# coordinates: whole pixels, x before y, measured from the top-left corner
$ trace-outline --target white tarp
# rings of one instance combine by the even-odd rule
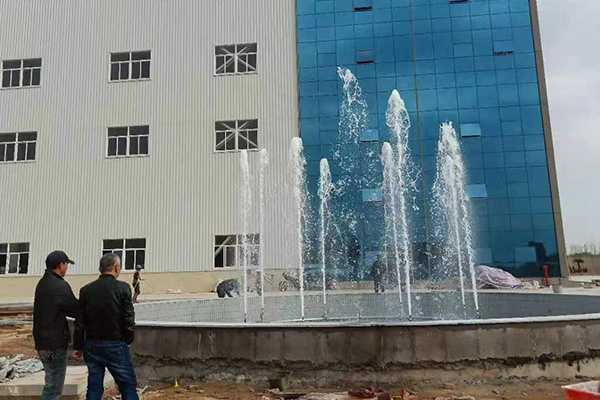
[[[23,355],[19,355],[12,358],[8,357],[0,357],[0,382],[6,381],[32,374],[43,370],[43,366],[40,360],[35,358],[27,359],[23,359]]]
[[[479,288],[510,289],[520,288],[525,289],[534,289],[540,286],[535,283],[523,282],[508,272],[500,269],[482,265],[475,267],[475,272],[477,283]]]

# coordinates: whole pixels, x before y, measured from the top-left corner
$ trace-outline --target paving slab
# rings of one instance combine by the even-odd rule
[[[21,378],[15,379],[4,383],[0,383],[0,400],[27,400],[40,399],[44,385],[44,381],[45,373],[43,371]],[[67,369],[65,384],[63,391],[63,400],[79,399],[85,396],[87,385],[87,366],[69,366]],[[114,381],[111,375],[106,371],[104,383],[104,387],[108,389],[114,386]]]

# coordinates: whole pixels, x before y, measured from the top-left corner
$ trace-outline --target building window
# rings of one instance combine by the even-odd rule
[[[473,124],[461,124],[460,127],[460,133],[461,137],[480,137],[481,135],[481,128],[479,123],[475,123]]]
[[[371,11],[373,8],[372,0],[354,0],[354,3],[353,10],[357,12]]]
[[[8,244],[4,243],[0,245],[0,275],[26,274],[28,273],[29,255],[29,243],[14,243]]]
[[[240,74],[257,72],[257,43],[251,43],[249,44],[225,45],[215,47],[215,70],[217,75]]]
[[[236,121],[219,121],[215,123],[215,151],[223,152],[228,151],[247,150],[258,149],[257,134],[258,136],[258,120],[238,120]]]
[[[10,60],[4,60],[2,63],[2,88],[23,87],[31,87],[40,86],[41,74],[41,67],[42,61],[41,57],[36,59]]]
[[[372,64],[376,61],[375,60],[374,50],[358,50],[360,51],[356,51],[355,55],[357,64]]]
[[[362,189],[362,201],[366,203],[371,202],[382,202],[383,200],[383,194],[381,189]]]
[[[498,41],[494,42],[493,47],[493,54],[497,56],[514,54],[514,48],[513,41],[511,40],[507,40],[503,41]]]
[[[29,161],[34,161],[36,154],[37,132],[21,132],[17,133],[4,133],[0,134],[0,162]]]
[[[136,52],[131,52],[111,53],[110,58],[110,81],[125,81],[149,79],[150,77],[150,71],[151,51],[140,51]]]
[[[138,265],[145,267],[146,238],[137,238],[135,239],[108,239],[103,241],[103,247],[102,254],[104,255],[110,253],[120,255],[122,268],[126,270],[133,270]]]
[[[148,155],[149,126],[144,126],[116,127],[108,127],[107,157],[116,157],[139,156]]]
[[[486,184],[469,184],[471,185],[466,185],[466,187],[468,195],[471,199],[486,198],[488,197],[487,189]]]
[[[214,243],[214,268],[240,267],[244,266],[244,261],[246,258],[244,255],[244,247],[248,248],[248,267],[257,267],[259,264],[260,238],[260,234],[247,234],[245,244],[243,240],[243,235],[216,235]]]

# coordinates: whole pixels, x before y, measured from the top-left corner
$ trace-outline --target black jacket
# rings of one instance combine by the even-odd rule
[[[37,285],[35,293],[34,308],[33,334],[36,350],[50,350],[67,349],[70,341],[70,333],[66,317],[77,318],[79,313],[78,302],[74,295],[70,286],[61,276],[50,270],[46,270],[44,275]]]
[[[83,340],[121,341],[131,345],[134,339],[135,317],[130,286],[126,283],[119,281],[112,275],[101,275],[97,280],[83,287],[80,291],[80,313],[81,317],[76,320],[74,338],[74,349],[79,350],[83,349]]]

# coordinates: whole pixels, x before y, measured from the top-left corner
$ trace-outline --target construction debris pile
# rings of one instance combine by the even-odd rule
[[[43,366],[40,360],[35,358],[23,359],[24,355],[21,354],[14,357],[0,357],[0,382],[4,382],[36,373],[43,370]]]

